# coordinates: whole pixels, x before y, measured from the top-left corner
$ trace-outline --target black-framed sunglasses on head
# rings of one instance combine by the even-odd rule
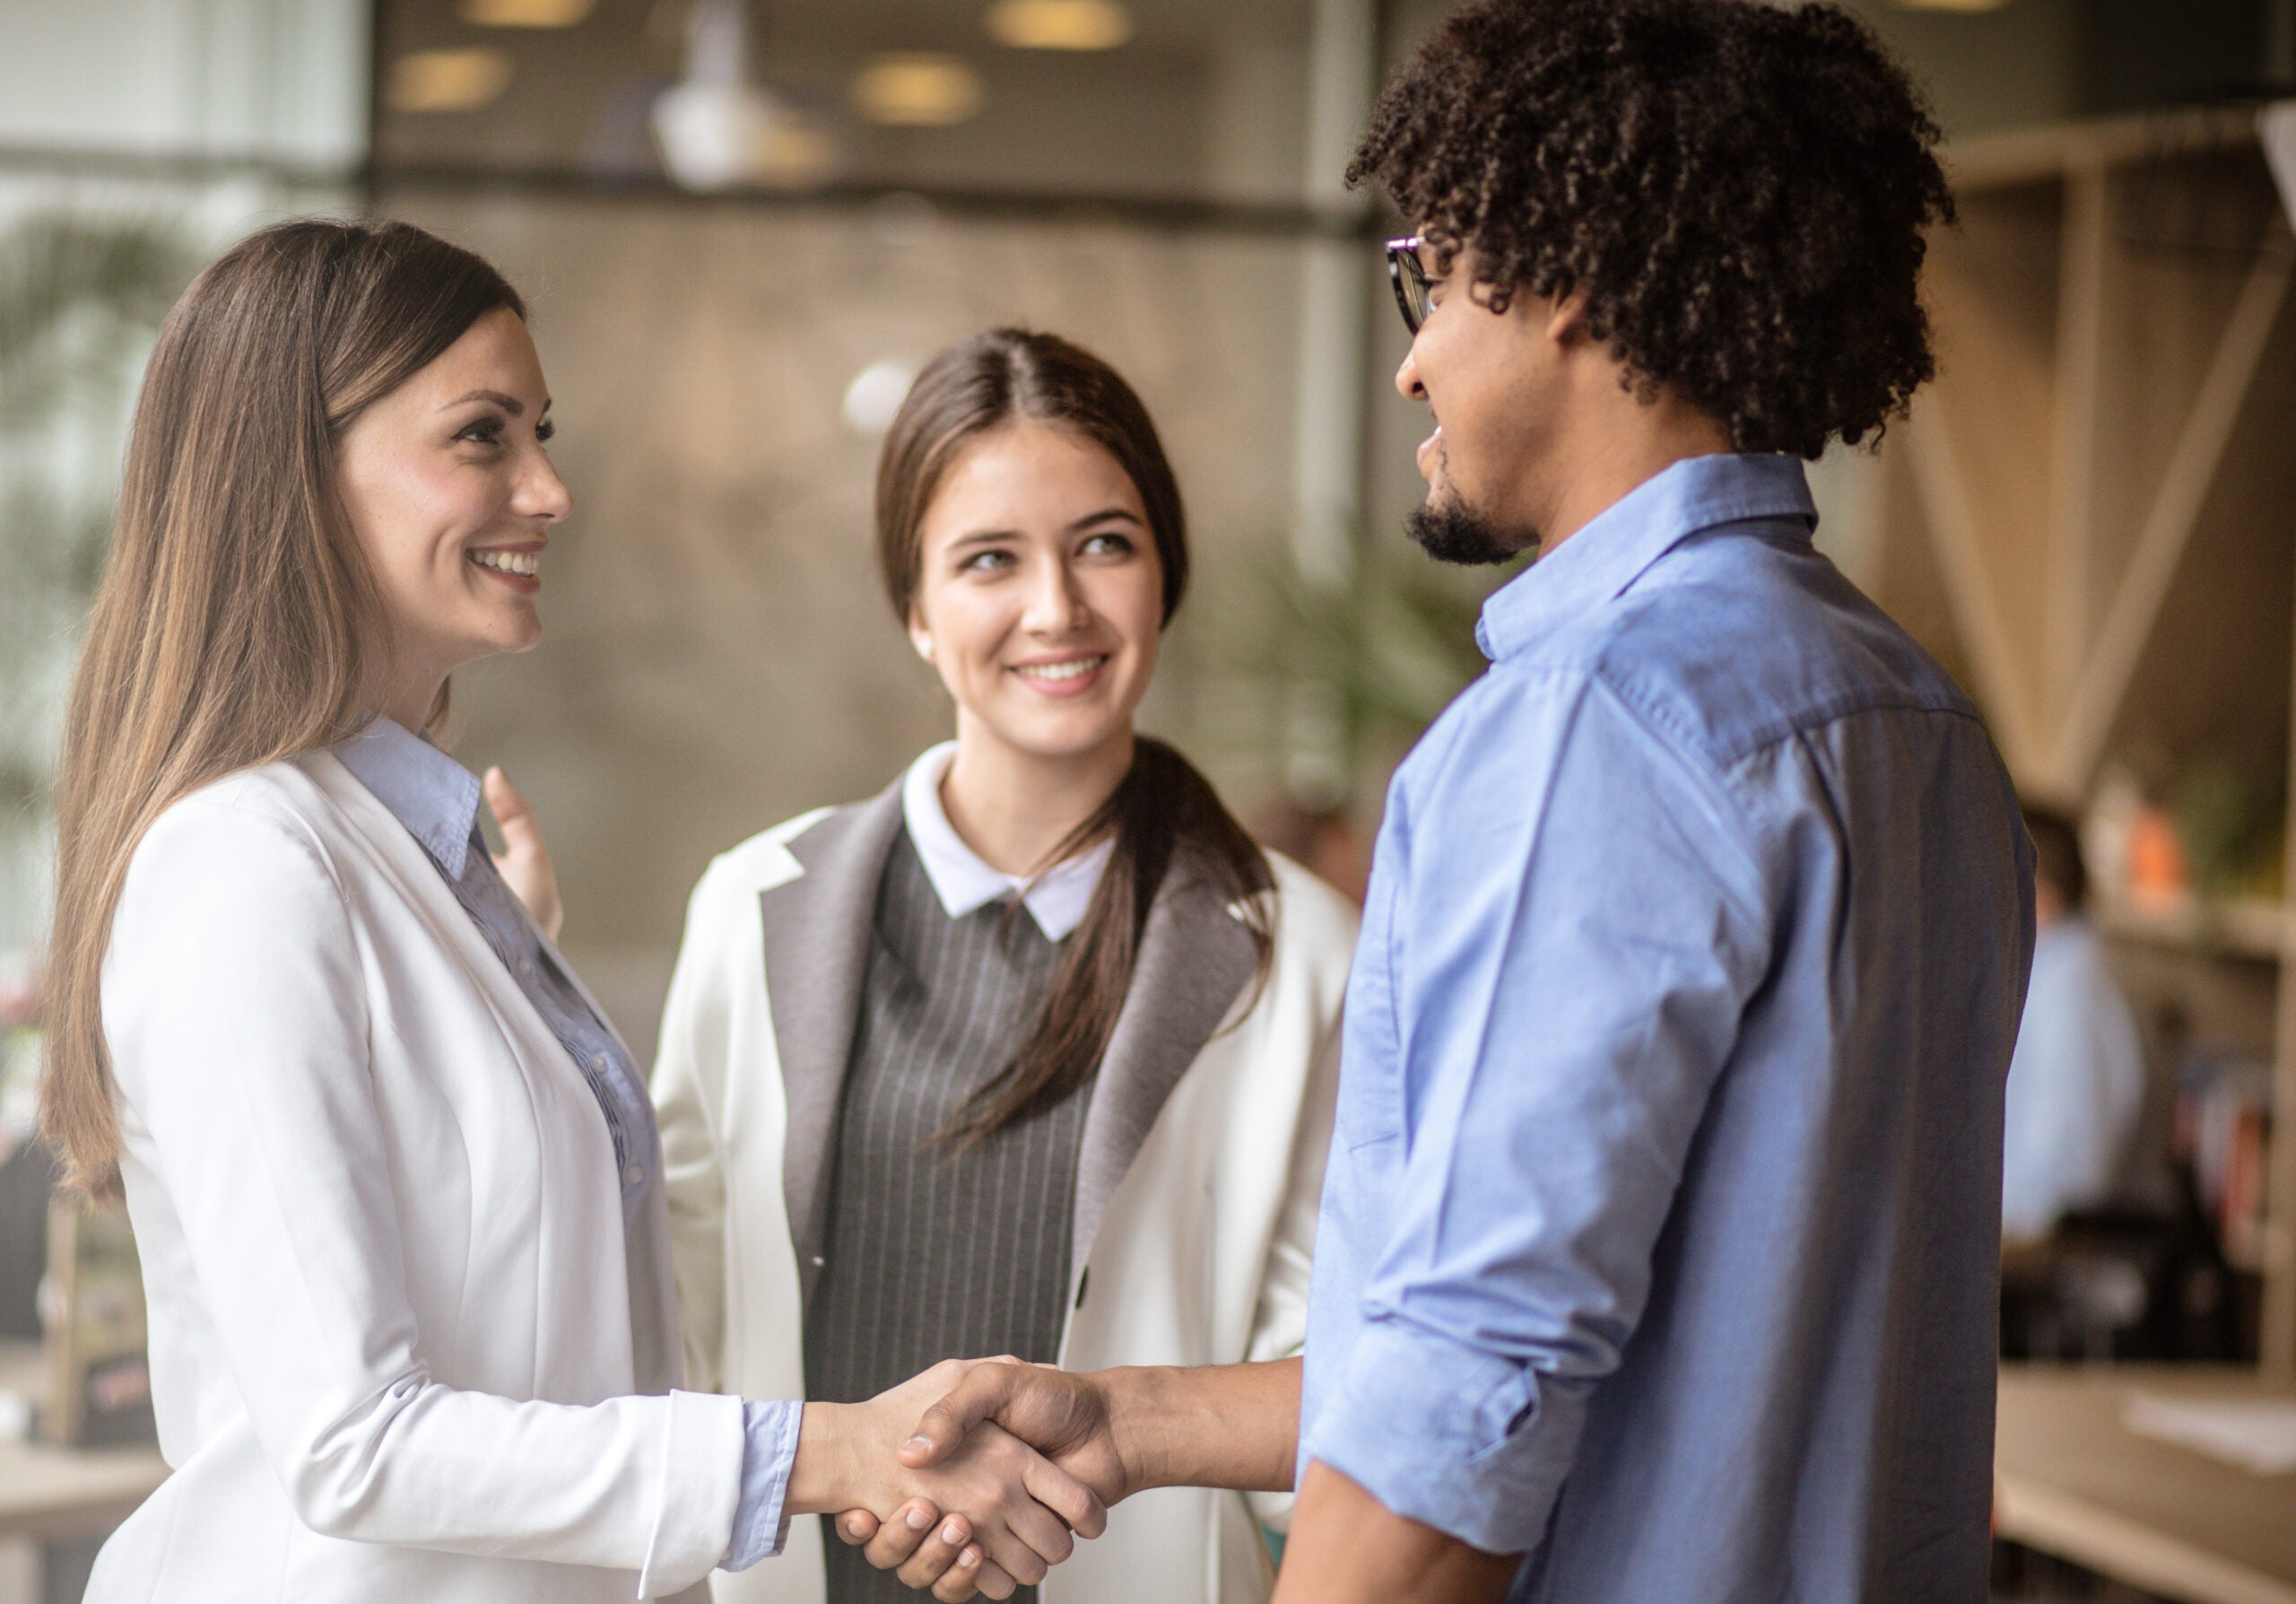
[[[1431,285],[1421,252],[1424,242],[1421,235],[1388,240],[1385,248],[1387,268],[1400,311],[1409,331],[1415,336],[1431,311]]]

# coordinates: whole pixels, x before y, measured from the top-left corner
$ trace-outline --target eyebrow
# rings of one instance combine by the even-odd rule
[[[1063,530],[1063,534],[1074,534],[1109,520],[1120,520],[1145,528],[1144,521],[1125,508],[1110,506],[1073,521]],[[948,548],[952,550],[1024,538],[1023,531],[1008,528],[988,528],[970,531],[951,540]]]
[[[448,410],[473,401],[488,401],[499,406],[513,417],[523,416],[525,406],[519,399],[500,391],[482,388],[468,392],[443,405],[439,410]],[[546,398],[541,410],[547,414],[552,403]]]

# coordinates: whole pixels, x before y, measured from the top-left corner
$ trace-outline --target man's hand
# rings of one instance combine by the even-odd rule
[[[544,935],[555,941],[562,923],[563,911],[550,857],[534,808],[509,782],[502,768],[490,767],[482,780],[484,798],[501,831],[507,851],[492,859],[503,879]]]
[[[1077,1373],[1007,1358],[977,1363],[966,1367],[961,1380],[919,1417],[914,1433],[900,1448],[901,1462],[918,1469],[943,1462],[983,1423],[991,1423],[1031,1445],[1112,1506],[1144,1484],[1138,1460],[1127,1452],[1103,1374]]]
[[[1091,1486],[993,1424],[983,1424],[926,1467],[906,1464],[894,1454],[926,1406],[958,1385],[968,1366],[949,1361],[863,1405],[806,1404],[787,1500],[793,1512],[863,1511],[902,1519],[883,1521],[885,1530],[905,1536],[910,1553],[904,1579],[924,1585],[923,1573],[933,1569],[936,1597],[952,1600],[969,1597],[975,1587],[995,1598],[1008,1597],[1013,1582],[1035,1583],[1073,1550],[1072,1530],[1094,1537],[1105,1528],[1105,1506]],[[966,1518],[957,1526],[912,1523],[910,1517],[926,1508]]]

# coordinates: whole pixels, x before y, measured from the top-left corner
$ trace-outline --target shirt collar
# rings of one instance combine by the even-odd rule
[[[931,747],[911,764],[903,780],[902,798],[906,827],[936,895],[951,918],[961,918],[989,903],[1019,894],[1032,919],[1048,940],[1061,941],[1081,924],[1114,844],[1104,841],[1082,856],[1065,861],[1031,880],[995,870],[963,841],[949,821],[940,797],[940,786],[956,753],[954,741]]]
[[[335,745],[333,754],[399,820],[452,879],[460,880],[475,824],[482,788],[478,779],[434,745],[388,718],[378,718],[363,730]]]
[[[1703,530],[1752,519],[1792,519],[1813,530],[1817,519],[1800,459],[1782,455],[1709,455],[1678,461],[1640,484],[1488,598],[1476,628],[1477,644],[1493,660],[1522,651],[1558,622],[1613,600],[1677,544]]]

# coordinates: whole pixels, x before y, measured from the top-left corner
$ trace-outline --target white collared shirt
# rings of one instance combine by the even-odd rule
[[[1039,928],[1049,940],[1061,941],[1082,923],[1099,880],[1113,850],[1113,841],[1106,839],[1081,856],[1060,863],[1033,879],[1006,874],[989,866],[962,841],[948,819],[939,792],[958,748],[953,740],[927,749],[909,768],[902,786],[906,828],[942,904],[952,918],[961,918],[988,903],[1018,894]]]

